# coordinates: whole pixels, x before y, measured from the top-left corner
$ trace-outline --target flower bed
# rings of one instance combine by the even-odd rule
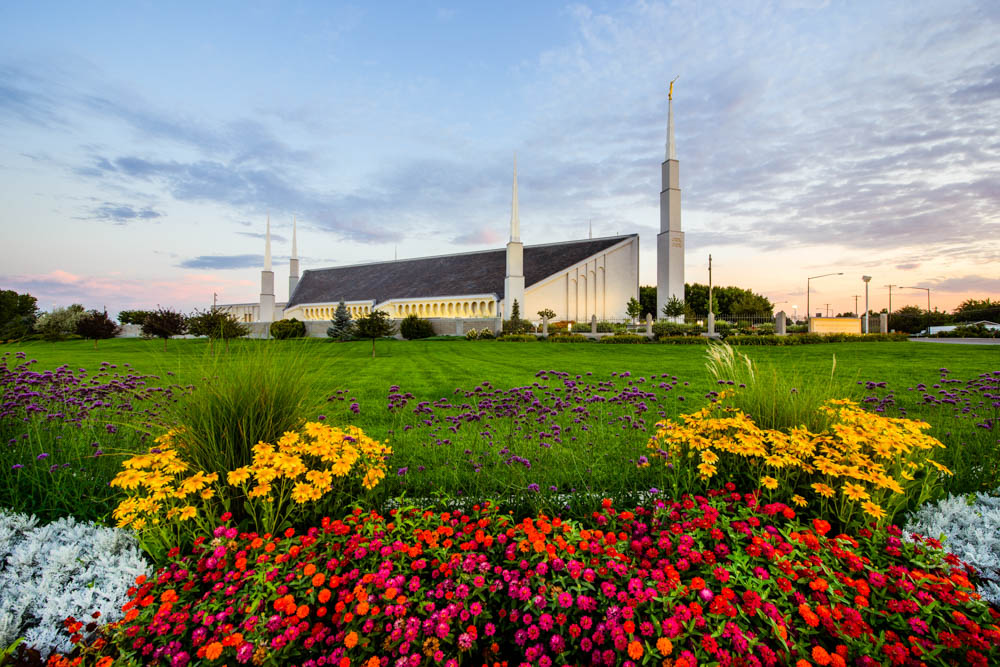
[[[518,522],[483,506],[466,515],[400,510],[386,517],[358,510],[343,520],[327,520],[299,535],[290,529],[280,536],[244,534],[224,523],[189,553],[171,552],[169,564],[155,576],[136,580],[123,622],[108,634],[115,641],[91,656],[178,667],[190,664],[323,665],[379,667],[469,663],[489,665],[631,665],[659,663],[681,667],[703,664],[795,665],[959,664],[986,665],[1000,659],[1000,614],[977,598],[966,566],[926,544],[902,542],[898,528],[859,530],[855,536],[834,535],[824,520],[800,521],[792,508],[778,503],[759,505],[756,497],[734,493],[731,488],[620,513],[608,502],[586,522],[561,521],[541,515]],[[50,662],[55,667],[72,664],[68,658]]]

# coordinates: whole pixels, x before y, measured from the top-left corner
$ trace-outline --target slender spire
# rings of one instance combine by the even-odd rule
[[[266,226],[265,249],[265,262],[264,271],[272,271],[271,252],[271,244],[270,225],[269,214],[268,212]]]
[[[297,259],[297,225],[295,217],[293,215],[293,226],[292,249],[292,259]]]
[[[670,83],[668,95],[668,124],[667,129],[666,152],[665,160],[677,160],[676,155],[673,124],[672,103],[672,97],[673,83],[680,77],[675,77]]]
[[[592,219],[590,219],[589,224],[589,238],[591,239],[593,238],[592,223]]]
[[[512,208],[510,228],[510,242],[520,242],[519,233],[518,193],[517,182],[517,174],[516,151],[514,155],[513,180],[512,203]]]

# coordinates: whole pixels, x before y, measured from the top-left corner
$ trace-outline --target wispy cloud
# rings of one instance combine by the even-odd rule
[[[109,221],[120,224],[124,224],[129,222],[151,220],[159,218],[164,215],[148,206],[140,208],[134,207],[130,205],[106,202],[92,209],[90,217],[93,219]]]
[[[179,268],[192,269],[229,269],[252,268],[262,268],[264,263],[264,255],[245,254],[241,255],[210,255],[194,257],[183,261],[178,264]]]

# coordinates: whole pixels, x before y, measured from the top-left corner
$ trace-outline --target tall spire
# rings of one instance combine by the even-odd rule
[[[291,256],[289,260],[289,303],[291,300],[299,280],[299,260],[297,254],[297,221],[293,215],[293,224],[292,247]]]
[[[271,252],[271,244],[270,225],[269,214],[268,212],[266,225],[265,248],[264,271],[272,271]]]
[[[520,242],[519,233],[518,193],[517,182],[517,174],[516,151],[514,155],[513,178],[512,203],[512,209],[510,227],[510,242]]]
[[[293,215],[293,225],[292,248],[292,258],[297,260],[297,225],[295,217]]]
[[[672,103],[672,91],[674,82],[680,77],[675,77],[670,83],[668,95],[668,122],[667,129],[666,152],[665,160],[677,160],[676,155],[673,124]]]

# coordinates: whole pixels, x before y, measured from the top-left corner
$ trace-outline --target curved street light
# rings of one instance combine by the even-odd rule
[[[930,333],[929,329],[930,327],[930,288],[919,287],[913,286],[900,286],[901,289],[914,289],[923,290],[927,292],[927,334],[929,337]]]
[[[836,275],[844,275],[843,272],[838,272],[836,273],[831,273],[814,276],[807,278],[807,322],[811,321],[810,298],[810,290],[811,286],[810,283],[812,279],[816,279]]]

